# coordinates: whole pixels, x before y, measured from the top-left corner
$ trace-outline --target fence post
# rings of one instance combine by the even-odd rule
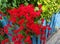
[[[54,30],[55,31],[54,27],[55,29],[54,25],[55,17],[56,14],[54,14],[51,19],[51,24],[50,25],[51,29],[50,34],[53,34]]]
[[[36,44],[36,36],[33,36],[32,39],[32,44]]]
[[[55,20],[55,27],[56,29],[60,28],[60,13],[59,11],[56,15]]]
[[[37,39],[38,42],[36,43],[41,44],[40,35],[38,35],[38,41]]]
[[[44,18],[43,26],[46,26],[46,20]],[[47,40],[43,40],[42,39],[41,44],[45,44],[45,41]],[[46,39],[46,31],[45,29],[45,34],[41,36],[45,36],[43,38],[45,37]]]

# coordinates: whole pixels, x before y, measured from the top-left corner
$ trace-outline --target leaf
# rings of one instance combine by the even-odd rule
[[[4,27],[3,26],[1,20],[0,23],[0,28]]]
[[[0,35],[0,40],[3,40],[4,38],[4,37]]]

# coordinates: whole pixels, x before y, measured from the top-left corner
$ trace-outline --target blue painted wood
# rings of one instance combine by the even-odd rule
[[[44,26],[46,26],[46,20],[44,20],[43,25]]]
[[[48,37],[48,29],[46,29],[46,40]]]
[[[9,41],[12,42],[12,36],[8,35]]]
[[[3,26],[3,27],[7,25],[8,22],[6,17],[4,16],[2,20],[0,20],[2,22]],[[2,16],[1,14],[0,16]]]
[[[3,25],[3,27],[6,26],[7,23],[6,22],[3,18],[1,21]]]
[[[55,17],[55,26],[56,28],[60,28],[60,12],[58,12]]]
[[[44,18],[43,26],[44,26],[48,25],[45,23],[47,23],[45,19]],[[41,41],[41,44],[43,44],[44,41]],[[46,30],[45,31],[46,33]]]
[[[36,44],[36,36],[33,36],[32,39],[32,44]]]
[[[37,44],[41,44],[40,35],[38,35],[38,37]]]
[[[3,19],[5,20],[6,24],[8,24],[8,20],[6,16],[4,16]]]
[[[12,22],[8,23],[12,26]],[[9,21],[8,20],[8,22],[9,22]]]
[[[50,33],[52,34],[55,30],[54,28],[56,27],[54,26],[55,16],[56,14],[54,14],[51,19],[51,25],[50,23],[51,31]]]
[[[46,31],[46,39],[48,36],[48,29],[46,29],[45,33]],[[47,22],[46,24],[46,20],[44,20],[43,26],[46,26]],[[50,22],[47,24],[50,25]]]
[[[22,40],[22,44],[25,44],[24,41],[25,40]]]
[[[48,34],[50,30],[46,29],[46,38],[48,38]],[[47,25],[50,25],[51,23],[52,22],[48,22]]]

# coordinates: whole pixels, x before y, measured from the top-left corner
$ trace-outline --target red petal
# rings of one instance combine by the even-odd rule
[[[1,44],[5,44],[5,40],[3,40],[2,39]]]
[[[2,16],[0,16],[1,21],[2,20]]]

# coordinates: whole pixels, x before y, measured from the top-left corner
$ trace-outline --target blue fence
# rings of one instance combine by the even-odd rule
[[[55,29],[60,27],[60,13],[58,13],[60,12],[56,13],[52,16],[51,21],[51,22],[46,23],[46,20],[44,20],[43,26],[47,25],[51,25],[50,26],[52,29],[49,31],[50,30],[46,29],[46,38],[48,38],[48,33],[52,34],[57,30]],[[35,37],[37,36],[33,36],[32,39],[32,44],[42,44],[40,38],[40,34],[39,36]],[[3,27],[7,24],[9,23],[5,15],[1,21],[0,19],[1,23],[2,21]],[[12,37],[8,35],[9,39],[11,40]],[[12,34],[11,30],[9,30],[9,33]],[[12,25],[11,21],[10,24]],[[1,17],[1,13],[0,15]],[[18,27],[18,26],[17,25],[17,27]],[[23,44],[24,44],[24,43],[23,42]]]

